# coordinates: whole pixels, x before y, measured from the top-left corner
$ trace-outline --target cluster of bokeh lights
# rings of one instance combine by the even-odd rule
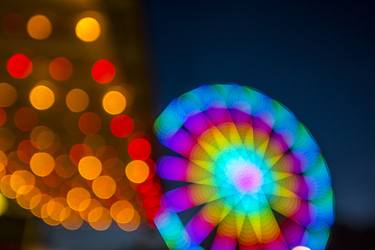
[[[162,113],[155,122],[155,130],[160,142],[180,156],[163,156],[158,162],[157,170],[160,177],[173,182],[181,182],[178,187],[165,193],[162,200],[162,208],[155,220],[157,226],[168,246],[172,249],[199,249],[206,238],[215,234],[211,249],[261,249],[274,250],[305,249],[324,250],[329,234],[329,229],[333,221],[333,199],[328,169],[316,143],[304,126],[281,104],[250,88],[234,85],[215,85],[203,86],[187,93],[173,101]]]
[[[16,200],[20,206],[50,225],[60,225],[71,230],[78,229],[85,221],[95,230],[107,230],[114,221],[123,231],[133,231],[140,226],[142,216],[151,221],[159,208],[160,194],[160,184],[154,178],[154,167],[151,144],[144,132],[136,126],[132,113],[127,111],[131,104],[128,100],[129,92],[118,80],[118,73],[112,59],[102,58],[90,59],[90,70],[83,71],[74,60],[61,56],[44,59],[47,64],[40,64],[33,53],[17,52],[10,56],[6,63],[6,70],[12,79],[12,83],[0,82],[0,191],[5,197]],[[88,15],[84,13],[75,23],[76,42],[86,44],[99,40],[102,33],[103,21],[99,15]],[[29,36],[41,43],[53,35],[53,22],[46,15],[38,15],[31,16],[25,25]],[[11,15],[9,21],[20,20],[20,16]],[[0,195],[0,208],[4,210],[3,201],[4,197]],[[37,73],[44,70],[46,73],[42,79]],[[97,88],[100,92],[98,100]]]

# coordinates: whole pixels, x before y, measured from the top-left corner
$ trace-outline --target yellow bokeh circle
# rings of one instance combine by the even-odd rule
[[[49,154],[45,152],[38,152],[40,153],[35,153],[32,157],[30,161],[30,167],[33,173],[38,176],[44,177],[50,174],[53,170],[55,166],[55,161],[53,157]]]
[[[27,31],[30,36],[31,37],[38,40],[43,40],[47,38],[51,35],[52,31],[52,25],[50,21],[46,16],[42,15],[34,15],[28,20],[27,25]]]
[[[148,178],[149,174],[150,171],[148,166],[147,163],[141,160],[134,160],[130,162],[129,162],[126,167],[125,169],[125,173],[127,177],[131,182],[136,183],[138,184],[143,182]]]
[[[81,112],[85,110],[89,104],[89,97],[87,93],[84,90],[76,88],[69,91],[66,97],[66,104],[70,111],[71,110],[73,112]]]
[[[84,17],[77,22],[75,30],[77,37],[81,40],[85,42],[92,42],[96,40],[97,40],[101,33],[101,27],[99,23],[95,18],[91,17]]]
[[[38,85],[31,90],[29,97],[30,102],[35,109],[41,110],[45,110],[49,108],[54,104],[55,100],[55,95],[53,91],[51,89],[44,85]]]
[[[80,175],[84,178],[88,180],[93,180],[95,179],[101,174],[102,170],[102,165],[101,161],[97,158],[93,156],[87,156],[85,157],[84,157],[79,161],[78,168]]]
[[[125,97],[121,92],[117,91],[108,91],[104,96],[102,102],[103,107],[106,112],[112,115],[116,115],[121,113],[125,110],[127,102]]]

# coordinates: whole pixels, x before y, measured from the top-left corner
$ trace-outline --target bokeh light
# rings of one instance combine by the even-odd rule
[[[132,133],[134,126],[133,119],[126,115],[118,115],[120,116],[113,117],[110,123],[110,128],[113,135],[120,138],[123,138],[127,136]]]
[[[10,75],[14,78],[18,79],[22,79],[27,77],[32,73],[32,69],[33,69],[31,60],[25,55],[20,53],[16,53],[9,58],[7,62],[7,70]]]
[[[17,170],[11,174],[10,181],[10,185],[13,190],[19,195],[27,194],[29,192],[34,188],[35,182],[35,178],[33,174],[26,170]]]
[[[89,206],[91,201],[90,199],[91,195],[90,194],[85,188],[79,187],[74,187],[67,193],[66,200],[70,208],[76,211],[84,211]]]
[[[52,146],[55,141],[56,137],[54,132],[49,128],[45,126],[38,126],[33,128],[30,135],[30,139],[32,144],[36,149],[41,150],[41,151],[46,150]]]
[[[44,110],[48,109],[54,104],[55,100],[55,95],[53,91],[51,89],[44,85],[38,85],[31,90],[29,97],[30,102],[34,108],[35,108],[39,110]]]
[[[71,90],[70,90],[66,96],[66,104],[70,111],[75,112],[81,112],[85,110],[88,107],[89,103],[89,97],[87,93],[84,90],[76,88]]]
[[[25,132],[32,130],[38,123],[38,114],[32,108],[28,107],[20,107],[16,112],[14,116],[14,123],[17,128],[22,131]]]
[[[108,60],[104,59],[99,59],[101,60],[96,61],[92,67],[91,73],[94,80],[99,83],[101,84],[105,84],[109,83],[114,79],[116,72],[115,68],[113,64],[113,63]]]
[[[99,177],[95,179],[92,183],[92,189],[95,194],[98,198],[104,199],[108,199],[113,196],[116,191],[116,183],[112,177],[108,176],[99,176]]]
[[[132,139],[128,145],[128,153],[130,157],[134,160],[146,160],[150,157],[151,151],[151,145],[149,141],[147,139],[143,138],[134,138],[136,139]]]
[[[50,174],[53,170],[55,166],[55,161],[53,157],[49,154],[45,152],[38,152],[33,155],[30,161],[30,167],[33,173],[38,176],[44,177]]]
[[[92,42],[96,40],[97,40],[101,33],[101,27],[99,23],[95,18],[91,17],[84,17],[77,22],[75,30],[76,32],[77,37],[81,40],[85,42]]]
[[[150,172],[149,167],[146,162],[139,160],[134,160],[130,162],[129,162],[126,167],[125,170],[126,177],[132,182],[138,184],[144,182],[148,177]]]
[[[71,76],[73,71],[73,67],[71,61],[64,57],[55,57],[49,64],[49,73],[52,79],[59,81],[63,81],[68,80]]]
[[[102,124],[101,117],[97,114],[93,112],[86,112],[82,114],[81,113],[79,120],[78,125],[81,132],[86,135],[93,135],[99,132],[102,126]]]
[[[27,25],[27,31],[30,36],[31,37],[38,40],[43,40],[47,38],[51,35],[52,31],[52,25],[50,21],[46,16],[42,15],[34,15],[28,20]]]
[[[159,159],[157,166],[158,175],[168,181],[174,181],[168,186],[173,187],[162,196],[163,208],[155,218],[155,223],[168,246],[174,249],[182,249],[199,246],[208,238],[213,239],[210,249],[291,249],[298,245],[318,250],[325,249],[329,234],[329,229],[333,222],[333,196],[328,168],[316,142],[306,128],[280,103],[251,88],[234,84],[218,84],[203,86],[184,94],[171,102],[156,120],[154,126],[156,134],[161,143],[174,152]],[[180,235],[187,236],[180,241]]]
[[[121,92],[117,91],[110,91],[106,93],[103,98],[102,103],[104,109],[108,114],[115,115],[122,113],[125,110],[126,106],[126,99],[124,95]]]
[[[120,200],[116,202],[111,206],[110,211],[111,217],[118,223],[123,224],[128,223],[133,219],[135,212],[135,211],[132,205],[129,201],[125,200]]]
[[[9,107],[13,105],[16,102],[17,98],[17,92],[15,88],[11,85],[7,83],[2,82],[1,84],[0,82],[0,107]]]
[[[85,157],[84,157],[79,161],[78,168],[80,175],[84,178],[88,180],[93,180],[95,179],[101,174],[102,170],[102,165],[101,161],[97,158],[93,156],[87,156]]]

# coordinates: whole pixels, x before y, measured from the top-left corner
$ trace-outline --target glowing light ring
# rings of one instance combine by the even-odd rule
[[[328,169],[316,143],[304,126],[281,104],[250,88],[233,84],[231,85],[213,85],[203,86],[184,94],[170,103],[154,123],[155,130],[160,142],[181,156],[164,156],[158,162],[158,173],[161,178],[186,184],[165,193],[162,202],[162,208],[154,220],[169,249],[201,249],[200,245],[210,234],[215,234],[211,249],[247,249],[287,250],[301,245],[315,250],[324,249],[329,236],[329,229],[333,221],[333,197]],[[187,214],[196,213],[184,224]]]

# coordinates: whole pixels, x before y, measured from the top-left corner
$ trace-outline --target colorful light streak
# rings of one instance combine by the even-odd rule
[[[164,156],[158,162],[157,170],[160,177],[167,180],[185,183],[165,193],[162,202],[162,207],[154,222],[170,249],[195,249],[211,234],[216,234],[210,249],[248,249],[287,250],[296,247],[307,247],[315,250],[324,249],[329,235],[329,229],[333,221],[333,195],[327,166],[315,141],[305,127],[281,104],[250,88],[234,85],[213,85],[203,86],[187,93],[172,101],[155,122],[155,130],[160,142],[180,156]],[[197,211],[184,226],[180,214],[187,211]]]

